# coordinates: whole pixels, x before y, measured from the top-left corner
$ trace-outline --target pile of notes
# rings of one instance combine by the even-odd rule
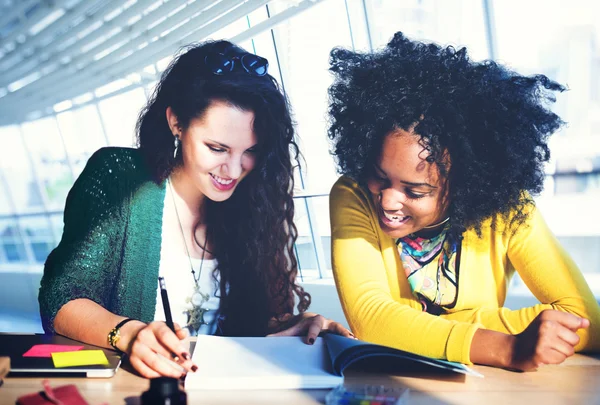
[[[48,344],[36,344],[23,354],[23,357],[39,357],[52,358],[55,367],[58,368],[93,365],[109,365],[108,359],[102,350],[82,350],[84,346]]]

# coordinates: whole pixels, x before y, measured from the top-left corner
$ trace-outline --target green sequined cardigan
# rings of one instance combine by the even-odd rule
[[[128,148],[107,147],[99,150],[91,156],[85,168],[68,194],[64,214],[64,231],[59,245],[51,252],[46,261],[38,297],[43,328],[48,333],[55,333],[53,323],[58,310],[69,301],[80,298],[90,299],[113,313],[147,322],[153,321],[154,317],[160,256],[165,183],[159,185],[154,182],[139,150]]]

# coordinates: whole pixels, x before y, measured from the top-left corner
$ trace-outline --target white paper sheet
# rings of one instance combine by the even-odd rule
[[[196,373],[188,373],[185,383],[186,390],[202,389],[225,390],[241,389],[245,390],[260,389],[314,389],[335,387],[343,381],[343,377],[334,375],[326,346],[321,338],[317,338],[314,345],[306,345],[300,337],[248,337],[236,338],[209,336],[198,336],[192,359],[199,368]]]

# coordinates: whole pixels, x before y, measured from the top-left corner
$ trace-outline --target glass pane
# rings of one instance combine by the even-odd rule
[[[276,59],[268,56],[274,56],[272,55],[266,55],[265,53],[258,49],[256,42],[259,37],[266,39],[270,44],[271,52],[273,47],[272,44],[271,34],[270,30],[262,32],[261,34],[252,38],[248,38],[245,33],[249,28],[257,25],[267,20],[268,18],[267,6],[263,6],[248,14],[246,18],[236,23],[238,28],[239,33],[236,35],[228,36],[229,40],[237,44],[248,51],[264,57],[269,60],[269,72],[272,76],[273,74],[272,70],[273,64],[276,64]],[[214,35],[210,35],[214,38],[218,38]],[[245,39],[241,42],[239,41]]]
[[[54,240],[56,241],[55,245],[57,245],[60,240],[62,236],[63,230],[64,228],[63,215],[62,213],[60,214],[55,214],[50,216],[51,225],[53,234],[54,236]]]
[[[457,47],[467,46],[470,56],[475,60],[488,59],[488,54],[482,5],[482,1],[460,0],[376,0],[365,2],[373,47],[378,48],[385,46],[397,31],[402,31],[407,37],[419,40],[432,41],[445,45],[453,45]],[[513,3],[512,15],[515,10]],[[502,2],[493,2],[497,4]]]
[[[247,19],[248,17],[249,26],[255,26],[268,19],[267,7],[261,7],[252,12],[252,13],[248,14]]]
[[[596,235],[597,236],[567,236],[559,237],[559,240],[564,248],[568,251],[573,259],[581,269],[585,269],[594,268],[600,259],[600,249],[597,248],[600,246],[600,236]],[[597,272],[593,278],[596,283],[600,282],[600,272]]]
[[[24,245],[19,232],[16,221],[12,219],[0,220],[0,249],[2,249],[2,253],[0,256],[0,260],[6,263],[27,262],[27,256]]]
[[[276,79],[282,89],[287,91],[286,83],[283,81],[279,67],[278,58],[273,41],[273,37],[270,30],[269,31],[265,31],[242,44],[247,50],[252,51],[261,56],[266,58],[269,62],[268,73]],[[294,191],[301,191],[304,187],[304,179],[300,175],[299,170],[295,169],[294,172]],[[302,167],[306,172],[306,166],[305,162],[302,162]],[[293,162],[294,167],[298,168],[298,162]],[[293,114],[295,111],[294,106],[290,106]],[[255,19],[251,19],[252,24],[256,24]]]
[[[254,37],[250,41],[246,41],[241,45],[250,52],[253,52],[265,58],[269,61],[268,73],[276,79],[280,85],[282,84],[281,75],[279,69],[277,57],[274,46],[271,31],[265,31]],[[250,21],[254,24],[259,23],[253,19]]]
[[[314,197],[309,200],[312,205],[312,212],[314,213],[314,217],[312,224],[320,238],[323,255],[325,262],[322,266],[322,271],[323,277],[332,277],[331,252],[331,234],[330,227],[329,204],[329,199],[328,194],[324,196]]]
[[[19,222],[23,235],[30,247],[35,261],[39,263],[44,263],[51,250],[56,244],[50,225],[49,218],[43,214],[39,216],[20,218]]]
[[[81,172],[91,154],[101,147],[106,146],[106,142],[97,110],[96,105],[89,105],[78,109],[65,112],[57,115],[57,119],[65,144],[66,149],[73,166],[74,176],[77,177]]]
[[[303,280],[319,277],[316,254],[310,230],[310,226],[306,209],[306,203],[304,198],[294,198],[295,210],[294,222],[298,231],[298,237],[296,241],[295,248],[296,256],[298,261],[299,273],[299,277]]]
[[[596,34],[600,28],[600,21],[592,16],[600,14],[600,7],[597,2],[589,1],[576,2],[573,6],[558,1],[544,2],[539,0],[527,2],[523,5],[512,0],[493,3],[496,21],[498,57],[520,71],[527,73],[543,73],[560,82],[569,86],[569,91],[560,95],[555,109],[569,125],[562,134],[574,137],[569,139],[552,138],[557,155],[553,156],[558,161],[579,156],[597,156],[600,152],[600,139],[583,139],[585,135],[600,134],[599,121],[595,112],[600,105],[598,73],[600,69],[595,61],[598,57]],[[533,13],[540,17],[530,22],[527,28],[531,35],[523,35],[525,29],[520,26]],[[514,13],[514,8],[518,3],[520,8],[520,13]]]
[[[35,171],[46,195],[48,209],[61,209],[64,207],[66,196],[73,182],[72,173],[63,146],[63,142],[58,129],[57,123],[54,117],[48,117],[40,120],[24,123],[22,127],[25,142],[31,154],[32,160],[35,167]]]
[[[136,144],[135,135],[135,126],[139,112],[147,101],[142,87],[101,101],[98,104],[108,138],[111,146],[118,146],[131,147]]]
[[[6,180],[6,176],[1,166],[0,167],[0,214],[8,214],[13,213],[13,206],[9,199],[9,190],[5,187],[7,187]],[[1,140],[1,134],[0,137]]]
[[[24,147],[23,140],[20,130],[17,126],[11,126],[7,127],[0,127],[0,144],[3,146],[0,149],[0,163],[13,201],[17,212],[24,212],[39,211],[43,209],[43,201],[39,191],[38,185],[34,177],[29,157]]]
[[[370,40],[369,28],[366,16],[366,9],[364,0],[346,0],[346,3],[349,23],[351,27],[351,33],[354,50],[369,51],[371,45]]]
[[[600,297],[600,264],[597,260],[596,252],[600,251],[600,214],[598,210],[600,174],[600,71],[598,42],[600,3],[590,0],[568,3],[556,0],[520,2],[513,0],[494,1],[494,9],[498,58],[524,74],[542,73],[568,87],[568,91],[557,95],[557,103],[551,107],[569,124],[549,139],[554,164],[553,183],[545,183],[553,187],[536,200],[550,228],[581,269],[595,294]]]
[[[274,30],[278,55],[286,91],[290,99],[296,121],[300,143],[306,161],[304,186],[312,192],[328,192],[332,184],[337,178],[333,160],[329,152],[329,145],[326,133],[327,128],[326,115],[328,101],[327,90],[332,81],[328,68],[329,53],[334,46],[352,47],[352,43],[349,29],[344,0],[329,0],[315,5],[298,15],[278,25]],[[282,2],[273,2],[273,14],[277,14],[286,3]]]
[[[248,29],[249,25],[248,24],[248,19],[245,17],[243,17],[226,26],[219,30],[212,33],[209,38],[215,40],[224,39],[228,39],[233,37]]]

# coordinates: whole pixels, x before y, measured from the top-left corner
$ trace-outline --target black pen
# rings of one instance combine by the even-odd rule
[[[165,281],[163,277],[158,277],[161,293],[161,297],[165,316],[165,320],[168,327],[175,333],[175,328],[173,323],[171,311],[167,292],[166,287]]]

